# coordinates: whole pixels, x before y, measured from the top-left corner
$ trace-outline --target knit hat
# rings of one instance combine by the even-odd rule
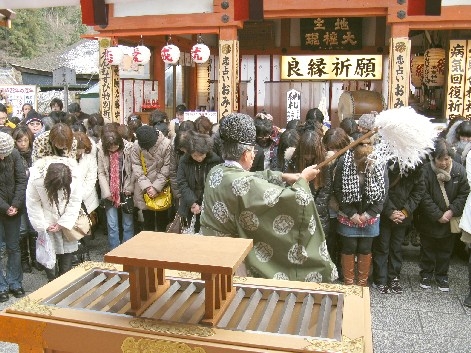
[[[25,121],[25,125],[27,125],[32,122],[35,121],[40,122],[43,126],[43,123],[41,115],[34,110],[30,110],[27,114]]]
[[[377,114],[376,112],[372,112],[370,113],[361,115],[358,121],[358,125],[363,128],[367,130],[373,130],[375,121],[375,118]]]
[[[0,132],[0,156],[4,156],[3,157],[7,156],[13,151],[14,147],[14,140],[11,135],[8,134],[4,132]]]
[[[147,125],[144,125],[139,127],[136,131],[136,136],[139,146],[143,149],[148,150],[154,146],[156,144],[158,136],[158,132],[151,126]]]
[[[248,115],[240,113],[232,113],[223,119],[220,125],[219,131],[221,138],[224,142],[234,142],[242,144],[251,146],[255,145],[256,135],[256,129],[252,118]]]

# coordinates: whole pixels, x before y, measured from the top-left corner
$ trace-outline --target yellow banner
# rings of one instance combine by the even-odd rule
[[[301,55],[297,56],[281,56],[281,80],[378,80],[382,79],[382,55]]]

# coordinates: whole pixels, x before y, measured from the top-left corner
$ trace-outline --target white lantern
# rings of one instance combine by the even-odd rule
[[[139,45],[134,48],[132,56],[134,62],[142,65],[147,64],[150,60],[151,54],[150,50],[146,47],[142,45]]]
[[[123,51],[117,46],[113,47],[110,47],[106,49],[105,56],[105,61],[110,65],[120,65],[123,59],[124,55]]]
[[[442,48],[431,48],[427,49],[424,55],[424,83],[429,87],[440,87],[444,85],[445,77],[445,50]]]
[[[424,56],[422,55],[420,56],[414,56],[411,61],[411,84],[416,88],[420,88],[422,85],[422,83],[424,75]]]
[[[204,63],[209,59],[210,54],[210,50],[208,46],[203,43],[198,43],[193,46],[191,50],[191,56],[194,62],[199,64]]]
[[[161,57],[164,62],[170,64],[176,64],[178,61],[180,57],[180,49],[176,46],[172,44],[167,44],[162,48],[161,53]]]

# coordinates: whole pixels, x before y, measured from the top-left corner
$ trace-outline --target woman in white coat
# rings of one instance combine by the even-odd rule
[[[74,132],[74,137],[77,142],[77,157],[78,166],[82,182],[82,201],[86,210],[89,215],[97,209],[99,205],[99,200],[96,187],[98,173],[97,150],[95,143],[83,132]],[[90,261],[89,248],[87,243],[89,237],[85,237],[80,240],[79,255],[83,255],[81,260]]]
[[[82,183],[76,161],[70,158],[55,156],[41,158],[31,169],[26,192],[26,203],[31,224],[37,232],[47,232],[54,247],[60,275],[71,269],[72,265],[72,253],[78,249],[78,241],[69,241],[62,235],[62,228],[72,229],[78,217],[82,199]],[[53,280],[56,276],[55,269],[50,270],[46,269],[48,280]]]
[[[462,233],[461,240],[467,244],[467,248],[470,249],[471,245],[471,192],[468,196],[463,212],[460,222],[460,226]],[[464,306],[471,307],[471,255],[468,263],[468,273],[469,289],[469,293],[463,302]],[[465,164],[467,175],[468,182],[471,187],[471,151],[466,154]]]

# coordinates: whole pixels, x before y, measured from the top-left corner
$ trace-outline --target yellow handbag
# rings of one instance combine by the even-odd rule
[[[144,191],[143,197],[146,205],[150,210],[159,211],[163,211],[169,209],[172,205],[172,195],[170,186],[167,182],[167,184],[160,193],[159,192],[155,198],[150,198],[148,194]],[[144,175],[147,175],[147,169],[144,156],[141,150],[140,156],[143,169]]]

